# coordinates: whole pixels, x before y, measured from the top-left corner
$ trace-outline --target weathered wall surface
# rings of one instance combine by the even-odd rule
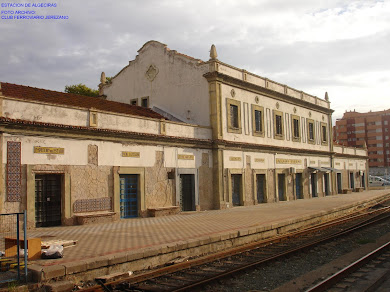
[[[105,197],[113,197],[113,180],[112,167],[106,166],[86,165],[88,166],[73,166],[69,167],[69,172],[71,176],[71,199],[72,207],[76,200],[83,199],[93,199]]]
[[[116,76],[112,80],[112,84],[105,87],[104,92],[108,99],[125,103],[129,103],[133,99],[138,99],[139,105],[142,97],[149,97],[149,108],[157,107],[171,114],[177,118],[185,122],[205,126],[210,126],[209,110],[204,110],[209,108],[208,89],[208,82],[203,76],[208,70],[208,64],[199,63],[198,61],[184,56],[166,48],[166,46],[157,42],[152,41],[145,44],[139,51],[139,55],[132,61]]]
[[[253,186],[254,188],[253,177],[253,173],[251,165],[251,159],[252,159],[250,155],[245,155],[245,165],[244,176],[245,182],[244,180],[245,186],[244,203],[245,207],[247,205],[253,205],[255,202],[254,197],[254,193]]]
[[[164,156],[162,151],[157,151],[155,155],[156,159],[155,165],[153,167],[149,167],[145,169],[145,193],[146,207],[151,208],[174,206],[175,204],[175,185],[173,179],[168,179],[168,173],[174,169],[170,168],[164,167]]]
[[[38,102],[22,100],[18,100],[10,98],[3,98],[1,101],[3,108],[3,115],[8,118],[26,120],[26,121],[43,122],[74,126],[89,127],[89,110],[75,107],[65,107],[58,105],[50,105]],[[95,128],[105,129],[126,131],[130,132],[145,133],[157,135],[161,134],[161,121],[154,119],[136,116],[131,116],[122,114],[105,112],[94,110],[97,115],[97,124]],[[163,121],[166,125],[165,135],[170,136],[203,139],[211,139],[211,129],[207,127],[203,127],[195,125],[182,123],[178,123],[170,121]]]
[[[21,142],[22,184],[23,193],[21,202],[7,202],[5,182],[3,185],[0,212],[18,212],[27,208],[31,209],[28,217],[35,218],[35,189],[35,174],[60,174],[62,178],[62,207],[64,216],[63,220],[64,224],[74,224],[73,218],[75,214],[75,203],[81,200],[94,200],[104,198],[115,200],[115,188],[114,183],[115,179],[114,168],[122,167],[130,169],[145,170],[145,192],[140,194],[145,201],[145,206],[140,215],[144,216],[147,208],[154,208],[172,206],[176,205],[176,198],[175,177],[169,179],[167,174],[181,168],[198,170],[200,209],[210,209],[214,207],[212,189],[212,158],[210,150],[179,147],[153,146],[146,146],[133,143],[117,143],[105,141],[77,140],[58,138],[12,135],[5,134],[2,141],[2,146],[6,149],[8,141]],[[39,146],[54,149],[63,149],[57,154],[47,154],[35,153],[34,148]],[[2,156],[3,163],[2,174],[2,182],[6,180],[5,175],[7,159],[7,151],[3,151]],[[33,218],[30,225],[34,226]]]
[[[213,209],[218,207],[214,203],[215,200],[213,192],[213,170],[210,164],[212,160],[211,153],[202,153],[202,164],[199,168],[199,194],[200,210],[208,210]]]

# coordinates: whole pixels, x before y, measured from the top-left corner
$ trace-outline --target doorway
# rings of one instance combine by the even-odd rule
[[[295,176],[295,184],[296,198],[299,199],[303,199],[302,184],[302,173],[296,173]]]
[[[337,173],[336,176],[337,174],[337,191],[340,195],[342,192],[342,177],[341,173]]]
[[[194,211],[196,210],[195,203],[195,175],[191,174],[180,174],[180,201],[181,211]]]
[[[325,196],[329,196],[330,195],[329,182],[329,173],[324,173],[324,188]]]
[[[278,195],[279,201],[284,201],[286,200],[285,187],[285,174],[278,174]]]
[[[349,174],[350,180],[350,187],[353,191],[355,187],[354,178],[354,172],[350,172]]]
[[[62,176],[59,174],[44,174],[40,175],[35,175],[35,217],[36,227],[40,227],[57,226],[61,225],[61,198]]]
[[[256,174],[257,192],[257,201],[260,205],[260,203],[265,203],[266,201],[265,191],[266,181],[265,174]]]
[[[312,197],[318,197],[317,188],[317,174],[315,173],[311,173],[310,179],[311,187],[311,191]]]
[[[241,191],[242,175],[240,174],[232,174],[231,177],[231,182],[232,196],[232,200],[233,206],[239,206],[241,205],[241,201],[240,197]]]
[[[120,175],[120,218],[131,218],[138,217],[138,207],[139,185],[139,174],[128,174],[124,175]]]

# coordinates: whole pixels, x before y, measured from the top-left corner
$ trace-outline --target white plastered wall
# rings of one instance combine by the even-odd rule
[[[139,52],[139,55],[113,79],[111,85],[105,87],[104,92],[108,99],[125,103],[129,103],[133,99],[138,98],[139,105],[142,97],[148,96],[150,108],[157,107],[188,123],[206,126],[210,126],[209,108],[208,82],[203,76],[208,70],[208,64],[200,64],[195,60],[179,55],[175,51],[167,50],[162,43],[152,42],[147,43]],[[152,81],[146,77],[146,73],[152,64],[159,71]]]
[[[3,163],[7,164],[7,142],[12,141],[21,142],[22,150],[21,163],[29,165],[70,165],[79,166],[88,164],[88,145],[94,145],[98,146],[98,166],[105,166],[140,167],[153,167],[156,162],[156,151],[164,151],[164,166],[175,168],[199,168],[202,164],[202,154],[206,152],[209,156],[209,167],[212,167],[212,152],[209,150],[156,146],[141,145],[101,141],[68,139],[60,138],[52,138],[4,134],[3,139]],[[64,154],[42,154],[34,153],[34,146],[57,148],[64,148]],[[137,153],[136,157],[124,157],[121,152],[128,152]],[[178,154],[183,155],[192,155],[194,159],[179,159]]]

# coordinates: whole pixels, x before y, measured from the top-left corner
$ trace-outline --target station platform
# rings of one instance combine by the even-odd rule
[[[64,248],[64,257],[60,259],[48,260],[41,259],[30,261],[28,266],[33,282],[46,282],[56,279],[66,279],[73,282],[92,280],[96,277],[121,272],[142,270],[162,265],[175,259],[208,254],[285,233],[291,230],[326,221],[374,204],[385,199],[390,199],[390,189],[386,190],[371,190],[357,193],[336,195],[325,197],[231,208],[232,209],[181,213],[181,214],[162,217],[126,219],[111,223],[88,225],[41,228],[28,232],[28,237],[37,237],[43,240],[73,240],[78,242],[75,246]]]

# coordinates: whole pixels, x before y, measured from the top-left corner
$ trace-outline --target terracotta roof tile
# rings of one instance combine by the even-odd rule
[[[31,100],[44,102],[59,105],[74,106],[89,109],[93,108],[99,110],[117,113],[146,117],[160,119],[165,119],[164,117],[148,108],[141,107],[128,104],[105,100],[100,98],[60,92],[48,90],[32,87],[1,82],[1,91],[4,96],[12,97],[27,100]]]
[[[112,134],[117,134],[124,135],[130,137],[136,137],[154,140],[155,141],[159,141],[163,140],[174,141],[178,140],[179,141],[194,143],[205,143],[205,146],[211,146],[211,140],[207,139],[191,138],[183,137],[169,136],[157,134],[152,134],[140,132],[125,131],[121,130],[116,130],[101,128],[94,128],[83,126],[76,126],[44,122],[30,121],[19,119],[13,119],[5,117],[0,117],[0,124],[4,125],[19,126],[35,126],[43,128],[46,130],[51,129],[79,130],[92,132]]]

